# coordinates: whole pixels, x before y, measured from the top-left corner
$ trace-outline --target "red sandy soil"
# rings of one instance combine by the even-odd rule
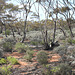
[[[32,61],[32,64],[27,63],[29,62],[19,60],[17,61],[21,64],[19,65],[13,65],[13,68],[24,68],[26,66],[30,66],[31,67],[35,65],[37,63],[38,63],[36,59],[36,56],[38,52],[38,50],[33,50],[35,51],[33,55],[34,57],[32,59],[33,63]],[[47,55],[52,57],[48,59],[48,62],[58,62],[61,57],[57,54],[50,54],[51,52],[49,50],[48,54],[49,52],[49,55]],[[13,52],[11,53],[5,53],[4,55],[5,57],[12,56],[16,58],[22,58],[24,55],[24,53]],[[46,50],[46,52],[47,52],[47,51]]]
[[[24,53],[12,52],[13,53],[8,53],[4,54],[5,57],[12,56],[16,58],[22,58],[24,55]]]
[[[3,39],[3,37],[0,37],[0,39]]]

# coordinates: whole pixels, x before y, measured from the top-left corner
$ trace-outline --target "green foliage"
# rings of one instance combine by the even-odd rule
[[[32,57],[34,53],[35,52],[31,50],[27,50],[26,53],[26,54],[31,56]]]
[[[44,72],[45,75],[58,75],[58,71],[61,69],[57,66],[53,67],[55,66],[51,67],[50,65],[47,66],[46,64],[45,68],[46,68]]]
[[[25,51],[29,50],[29,47],[27,45],[26,47],[24,43],[19,43],[21,42],[17,43],[16,42],[15,49],[16,50],[20,53],[27,52]]]
[[[42,51],[40,51],[39,53],[38,51],[37,58],[38,62],[41,64],[46,64],[47,62],[48,57],[46,52]]]
[[[25,58],[25,59],[29,61],[31,61],[32,57],[29,55],[27,55],[23,57]]]
[[[69,44],[72,44],[72,39],[70,38],[67,40]]]
[[[19,64],[18,60],[15,58],[10,56],[8,57],[7,58],[8,62],[9,62],[14,65]]]
[[[11,31],[10,33],[10,30],[7,29],[6,31],[6,35],[10,35]],[[5,35],[5,31],[4,30],[3,35]]]
[[[72,67],[71,67],[67,64],[62,63],[62,64],[59,65],[60,70],[59,71],[59,75],[72,75]]]
[[[72,40],[72,43],[75,44],[75,40]]]
[[[65,63],[55,66],[46,65],[44,66],[45,68],[43,71],[44,74],[47,75],[72,75],[72,68],[67,64],[63,64]]]
[[[10,69],[13,67],[9,65],[10,66],[4,66],[1,68],[0,69],[0,74],[3,75],[10,75],[11,73]]]
[[[12,44],[9,42],[4,42],[3,45],[3,50],[6,52],[12,52]]]
[[[29,61],[31,61],[31,60],[33,57],[34,51],[28,50],[26,52],[26,56],[23,57]]]
[[[31,45],[38,45],[38,42],[36,41],[31,41]]]
[[[0,59],[0,64],[6,64],[8,62],[3,58]]]
[[[75,44],[75,40],[74,40],[70,38],[67,40],[69,44]]]
[[[52,67],[51,72],[54,73],[58,72],[60,69],[57,65],[56,67]]]
[[[36,45],[41,44],[39,45],[44,45],[44,42],[42,41],[31,41],[31,45]]]

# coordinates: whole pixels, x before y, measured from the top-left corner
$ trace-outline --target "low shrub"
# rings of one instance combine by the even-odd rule
[[[12,52],[12,49],[16,42],[15,41],[12,37],[8,37],[3,39],[0,41],[0,46],[2,47],[3,51],[8,52]]]
[[[7,58],[8,62],[9,62],[14,65],[19,64],[18,60],[15,58],[10,56],[8,57]]]
[[[17,43],[16,42],[15,49],[16,50],[20,53],[27,52],[25,51],[29,50],[29,47],[27,45],[26,47],[24,43],[19,43],[21,42]]]
[[[42,51],[40,51],[39,53],[38,51],[37,58],[38,62],[41,64],[46,64],[47,62],[48,57],[46,52]]]
[[[10,33],[10,30],[7,29],[6,31],[6,35],[10,35],[11,31]],[[3,35],[5,35],[5,31],[3,31]]]
[[[52,66],[48,65],[47,67],[47,65],[43,68],[45,68],[43,71],[44,74],[47,75],[72,75],[72,68],[67,64],[63,63],[61,64],[56,66]]]
[[[3,65],[1,64],[6,64],[8,62],[3,58],[0,59],[0,64]]]
[[[6,42],[4,43],[3,44],[3,51],[8,52],[12,52],[12,44],[10,42]]]
[[[72,67],[71,67],[67,64],[63,63],[59,65],[60,70],[59,70],[58,74],[59,72],[59,75],[72,75]]]
[[[67,40],[69,44],[72,44],[72,40],[73,39],[69,38]]]
[[[38,45],[38,42],[36,41],[31,41],[31,45]]]
[[[58,46],[58,47],[54,49],[55,52],[62,56],[64,54],[66,54],[67,48],[67,46],[61,45],[62,46]]]
[[[10,75],[11,73],[11,71],[10,71],[12,67],[13,66],[8,65],[10,66],[4,66],[1,68],[0,69],[0,75]]]
[[[9,42],[13,45],[16,44],[16,40],[11,36],[9,37],[7,37],[3,39],[3,42]]]
[[[75,40],[74,40],[70,38],[67,40],[69,44],[75,44]]]
[[[72,40],[72,43],[75,44],[75,40]]]
[[[31,61],[31,60],[33,57],[34,51],[28,50],[26,52],[26,56],[24,56],[25,59],[29,61]]]

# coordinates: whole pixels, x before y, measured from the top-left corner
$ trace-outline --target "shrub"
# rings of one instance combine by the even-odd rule
[[[75,44],[75,40],[72,40],[72,43]]]
[[[45,70],[42,72],[46,75],[72,75],[72,68],[67,64],[63,64],[65,63],[55,66],[49,66],[51,65],[45,66]]]
[[[7,29],[6,31],[6,35],[10,35],[11,31],[10,33],[10,30]],[[3,31],[3,35],[5,35],[5,31]]]
[[[35,52],[31,50],[27,50],[26,53],[26,54],[31,56],[32,57],[34,53]]]
[[[0,64],[6,64],[8,62],[3,58],[0,59]]]
[[[44,75],[60,75],[58,73],[60,69],[58,66],[53,66],[49,64],[45,64],[47,65],[44,65],[44,67],[43,71]]]
[[[17,64],[19,64],[18,60],[15,58],[10,56],[8,57],[7,58],[8,62],[9,62],[14,65]]]
[[[2,51],[11,52],[13,47],[15,43],[15,41],[12,37],[9,37],[5,38],[0,41],[0,45],[3,49],[4,50]]]
[[[29,55],[27,55],[23,57],[25,58],[25,59],[29,61],[31,61],[32,57]]]
[[[67,40],[69,44],[75,44],[75,40],[74,40],[70,38]]]
[[[31,61],[31,60],[33,57],[34,51],[28,50],[26,52],[26,56],[23,57],[29,61]]]
[[[59,75],[72,75],[72,68],[67,64],[65,64],[63,63],[59,65],[60,70],[59,71]]]
[[[70,38],[67,40],[69,44],[72,44],[72,39]]]
[[[3,51],[8,52],[12,52],[12,44],[10,42],[6,42],[4,43],[3,44]]]
[[[67,46],[62,45],[54,49],[55,52],[62,56],[64,54],[66,54],[67,48]]]
[[[39,53],[38,51],[37,58],[38,62],[41,64],[46,64],[47,62],[48,57],[46,52],[42,51],[40,51]]]
[[[9,37],[7,37],[3,39],[3,42],[9,42],[13,45],[16,44],[16,40],[11,36]]]
[[[38,45],[38,42],[36,41],[31,41],[31,45]]]
[[[21,42],[17,43],[16,42],[15,49],[16,50],[20,53],[26,52],[29,48],[27,45],[26,47],[24,43],[19,43]]]
[[[0,69],[0,74],[3,75],[10,75],[11,73],[11,71],[10,71],[12,67],[13,66],[8,65],[10,66],[4,66],[1,68]]]

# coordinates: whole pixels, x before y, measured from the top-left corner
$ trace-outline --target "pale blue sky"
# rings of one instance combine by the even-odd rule
[[[39,12],[40,18],[40,20],[45,19],[45,11],[43,7],[41,6],[40,6],[39,10],[40,14]],[[12,1],[8,1],[8,3],[14,3],[12,4],[22,6],[18,1],[20,0],[10,0]],[[33,4],[33,8],[32,6],[31,11],[36,12],[36,9],[38,12],[38,4],[35,4],[36,8],[35,8]],[[31,13],[30,15],[29,13],[28,20],[32,20],[29,18],[31,17]],[[21,14],[21,18],[24,19],[22,12]],[[33,20],[37,20],[39,19],[33,18]],[[52,5],[54,6],[56,4],[53,3]],[[73,0],[70,0],[70,3],[72,1],[73,3]],[[60,4],[59,7],[61,4],[60,2]],[[58,16],[61,17],[63,16]],[[36,0],[34,0],[34,1],[35,1]],[[62,3],[62,0],[61,1]],[[18,16],[19,16],[19,15],[18,14]]]
[[[42,8],[42,5],[39,9],[40,14],[39,12],[40,18],[40,20],[45,19],[45,12],[44,10],[43,12],[44,8]],[[17,1],[19,0],[15,1],[17,0],[13,0],[6,2],[9,3],[13,3],[15,5],[19,5],[21,8],[22,4],[21,6],[20,3]],[[36,8],[35,9],[34,5],[32,6],[31,11],[36,12],[36,9],[38,12],[38,4],[35,4]],[[31,14],[29,14],[28,20],[31,20]],[[33,18],[33,20],[39,20],[37,18]],[[21,14],[22,16],[20,17],[24,18],[23,15],[23,14]]]

